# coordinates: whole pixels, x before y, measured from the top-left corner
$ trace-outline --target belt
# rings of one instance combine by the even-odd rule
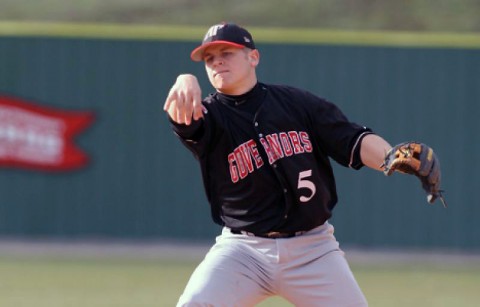
[[[231,234],[241,234],[251,236],[273,239],[290,238],[294,237],[299,236],[305,233],[307,231],[287,232],[278,232],[274,231],[270,232],[257,234],[241,230],[230,229]]]

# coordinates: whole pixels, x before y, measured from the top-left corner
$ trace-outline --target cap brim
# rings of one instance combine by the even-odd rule
[[[245,46],[243,45],[227,41],[217,40],[219,41],[215,41],[203,44],[192,51],[190,56],[193,61],[199,62],[203,60],[203,56],[205,49],[211,46],[216,45],[226,45],[238,48],[245,48]]]

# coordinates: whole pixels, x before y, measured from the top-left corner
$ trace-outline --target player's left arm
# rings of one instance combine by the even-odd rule
[[[373,134],[369,134],[364,137],[361,144],[360,153],[360,157],[364,165],[376,170],[381,171],[388,176],[392,174],[396,171],[417,176],[420,180],[423,188],[427,194],[427,201],[433,204],[438,197],[444,206],[447,206],[440,187],[441,175],[440,164],[432,148],[424,144],[416,142],[407,142],[392,146],[380,136]]]
[[[363,164],[371,168],[379,171],[383,171],[382,165],[386,154],[392,147],[388,142],[381,137],[375,134],[369,134],[364,137],[361,144],[360,151],[360,157]]]

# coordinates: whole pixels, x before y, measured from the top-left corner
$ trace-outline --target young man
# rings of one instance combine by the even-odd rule
[[[367,306],[367,302],[356,281],[333,234],[333,226],[327,222],[337,201],[334,177],[330,163],[330,158],[344,166],[359,170],[364,165],[382,172],[385,155],[392,149],[389,143],[366,127],[350,122],[335,105],[306,91],[291,87],[263,84],[257,80],[256,71],[260,55],[249,32],[236,24],[222,23],[211,27],[199,47],[191,53],[192,60],[204,62],[208,77],[216,92],[202,101],[199,83],[194,75],[180,75],[170,91],[164,106],[174,131],[199,162],[213,220],[224,227],[214,245],[192,275],[177,306],[253,306],[270,296],[277,295],[286,299],[296,306]]]

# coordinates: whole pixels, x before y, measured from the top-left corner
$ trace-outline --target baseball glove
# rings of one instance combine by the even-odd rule
[[[439,161],[432,149],[428,146],[424,144],[416,142],[405,142],[395,146],[386,154],[382,167],[385,175],[389,176],[395,171],[414,175],[420,179],[423,188],[427,194],[427,202],[433,204],[438,197],[445,208],[447,206],[440,188],[441,174]]]

